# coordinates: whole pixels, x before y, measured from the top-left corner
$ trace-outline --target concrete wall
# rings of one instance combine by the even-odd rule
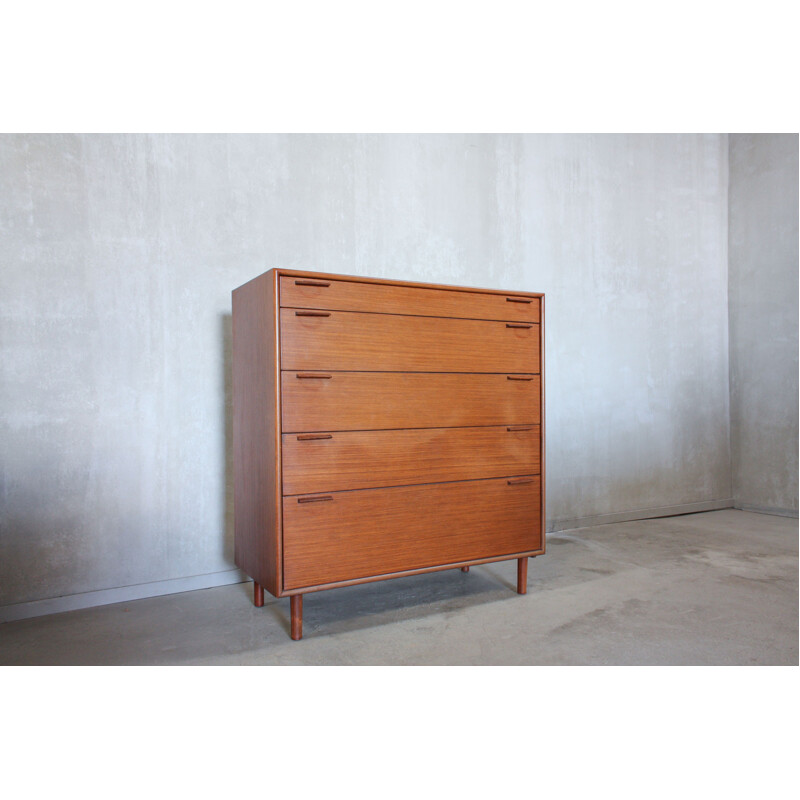
[[[727,320],[727,137],[716,135],[558,135],[288,136],[0,135],[0,336],[3,352],[0,380],[0,604],[5,618],[237,580],[233,567],[230,438],[230,291],[272,266],[547,292],[548,517],[550,526],[730,504]]]
[[[727,297],[726,231],[727,143],[725,136],[614,136],[538,136],[524,141],[520,190],[523,219],[521,257],[525,287],[547,293],[547,352],[548,514],[556,528],[618,516],[619,512],[651,510],[719,500],[724,505],[731,497],[728,430]]]
[[[731,134],[730,139],[729,230],[730,360],[731,386],[731,434],[735,506],[789,514],[798,512],[798,136],[794,134]]]

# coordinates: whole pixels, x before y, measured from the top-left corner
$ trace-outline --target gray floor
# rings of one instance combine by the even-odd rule
[[[577,529],[549,535],[547,554],[530,562],[527,596],[514,594],[515,561],[475,567],[467,574],[455,570],[306,595],[303,641],[293,643],[288,636],[289,601],[270,598],[260,610],[251,605],[252,584],[241,584],[66,613],[0,625],[0,664],[123,664],[420,665],[577,665],[600,664],[635,665],[798,665],[798,520],[731,510]]]

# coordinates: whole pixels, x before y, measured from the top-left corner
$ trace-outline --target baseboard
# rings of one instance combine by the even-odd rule
[[[8,622],[57,613],[123,602],[238,583],[248,580],[247,576],[238,569],[200,575],[75,594],[3,606],[0,606],[0,623]]]
[[[555,520],[548,526],[548,532],[553,532],[593,526],[598,525],[664,517],[724,509],[734,507],[733,497],[724,499],[636,510],[571,519]]]
[[[734,507],[739,510],[770,515],[794,518],[798,518],[798,511],[796,510],[767,507],[757,505],[736,503]]]

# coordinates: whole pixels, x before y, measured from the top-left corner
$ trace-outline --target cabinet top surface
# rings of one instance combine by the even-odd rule
[[[378,284],[383,285],[410,287],[426,289],[435,289],[486,294],[508,295],[510,294],[527,297],[533,297],[544,298],[543,293],[470,287],[375,278],[360,276],[278,268],[274,268],[253,279],[257,280],[267,275],[272,275],[276,277],[284,276],[331,280],[338,280],[356,283]]]

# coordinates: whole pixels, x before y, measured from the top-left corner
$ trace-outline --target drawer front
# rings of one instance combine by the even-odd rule
[[[540,424],[540,379],[538,375],[347,372],[291,372],[281,372],[282,429],[284,433],[372,430],[376,429],[514,425]]]
[[[540,425],[466,428],[439,428],[407,430],[352,431],[331,433],[283,434],[282,453],[284,495],[490,478],[506,476],[539,474],[540,470]]]
[[[389,488],[283,498],[284,589],[292,589],[471,560],[541,550],[540,479],[536,476],[512,479],[527,482],[510,484],[508,479]]]
[[[348,370],[460,372],[507,372],[534,373],[539,371],[539,325],[532,323],[440,318],[352,312],[310,311],[283,308],[280,313],[281,323],[280,331],[282,368],[293,370],[315,369]]]
[[[497,294],[397,286],[311,278],[285,276],[280,278],[280,305],[285,307],[418,315],[427,316],[539,322],[539,298],[521,295]]]

